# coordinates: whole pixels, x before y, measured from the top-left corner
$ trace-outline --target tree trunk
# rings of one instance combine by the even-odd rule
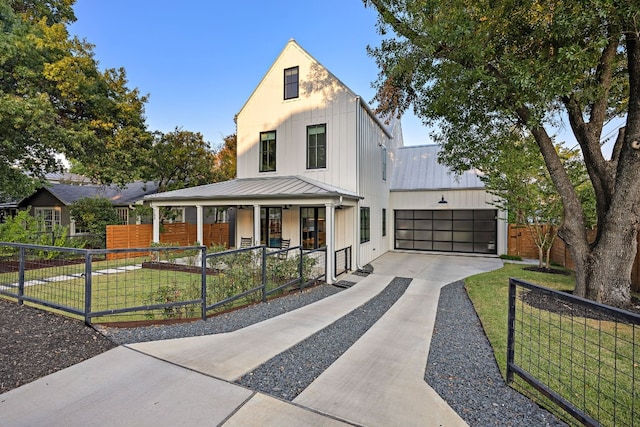
[[[586,298],[617,307],[625,307],[631,302],[631,274],[637,250],[637,231],[635,225],[629,224],[628,220],[626,225],[618,224],[604,224],[605,229],[599,240],[593,247],[587,259],[585,267],[587,286]]]

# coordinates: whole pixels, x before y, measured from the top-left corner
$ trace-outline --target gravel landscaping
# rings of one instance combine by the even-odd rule
[[[460,281],[448,285],[442,288],[437,310],[436,321],[430,347],[425,376],[427,383],[471,426],[562,426],[566,425],[525,397],[506,385],[495,361],[492,348],[482,329],[480,321],[464,288],[464,283]]]
[[[320,285],[304,291],[213,317],[206,321],[134,328],[97,327],[98,331],[85,326],[82,322],[0,299],[0,394],[16,387],[99,354],[121,344],[232,331],[300,307],[344,290],[334,286]],[[424,379],[472,426],[555,426],[564,425],[548,413],[505,385],[472,305],[461,281],[442,288],[436,322]],[[363,334],[404,292],[410,280],[396,278],[380,295],[323,330],[264,364],[238,381],[245,386],[284,399],[291,400]]]

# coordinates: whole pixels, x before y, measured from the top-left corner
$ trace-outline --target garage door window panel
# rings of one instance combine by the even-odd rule
[[[487,253],[496,253],[496,242],[497,227],[495,210],[397,210],[395,214],[396,237],[395,248],[403,249]]]

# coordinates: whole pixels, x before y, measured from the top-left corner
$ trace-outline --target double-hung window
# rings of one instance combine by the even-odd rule
[[[268,172],[276,170],[276,131],[270,131],[266,132],[260,132],[260,172]]]
[[[298,98],[299,94],[299,69],[296,65],[296,67],[289,68],[284,70],[284,100]]]
[[[307,126],[307,169],[311,169],[326,168],[326,124]]]
[[[360,207],[360,243],[365,243],[370,241],[370,207]]]

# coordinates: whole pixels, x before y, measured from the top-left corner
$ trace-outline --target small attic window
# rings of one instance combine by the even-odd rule
[[[284,100],[298,98],[299,94],[299,67],[295,67],[289,68],[284,70]]]

